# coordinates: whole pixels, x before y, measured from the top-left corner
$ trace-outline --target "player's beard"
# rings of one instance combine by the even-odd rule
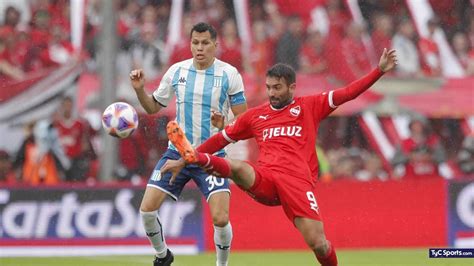
[[[286,106],[291,103],[292,99],[292,97],[288,96],[284,99],[274,97],[270,97],[270,103],[272,107],[276,109],[280,109]]]

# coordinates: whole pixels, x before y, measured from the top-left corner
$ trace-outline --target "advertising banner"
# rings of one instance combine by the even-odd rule
[[[72,189],[68,188],[18,188],[0,189],[0,256],[49,255],[48,249],[54,254],[75,255],[112,254],[154,254],[146,238],[139,212],[139,207],[143,194],[144,188],[101,188],[81,187]],[[176,253],[194,254],[204,249],[202,207],[202,196],[196,188],[189,188],[184,191],[178,202],[170,200],[165,201],[160,210],[160,216],[167,242]]]
[[[449,183],[448,190],[449,199],[448,206],[448,240],[450,246],[462,248],[474,248],[474,181],[472,180],[460,181],[453,181]]]
[[[321,212],[327,238],[338,248],[387,248],[410,247],[445,247],[447,243],[447,227],[447,181],[440,178],[419,180],[389,181],[384,182],[376,181],[364,182],[345,180],[317,184],[315,196]],[[237,187],[233,185],[232,190],[230,212],[234,236],[232,244],[232,250],[264,250],[287,249],[302,249],[307,250],[307,246],[299,232],[285,214],[281,206],[269,207],[258,203]],[[212,238],[206,238],[206,245],[209,250],[213,250]],[[206,221],[211,221],[208,211],[204,211]],[[212,236],[212,231],[210,227],[206,227],[207,235]]]

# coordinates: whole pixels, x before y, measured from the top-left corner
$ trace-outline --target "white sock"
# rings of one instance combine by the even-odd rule
[[[159,217],[157,211],[150,212],[146,212],[140,211],[145,231],[148,238],[151,244],[156,252],[156,256],[160,258],[165,258],[167,251],[167,247],[164,236],[162,226],[159,220]]]
[[[218,227],[214,225],[214,243],[215,241],[217,259],[216,264],[218,266],[227,266],[228,262],[228,258],[230,253],[230,248],[233,235],[232,232],[232,227],[230,223],[230,221],[226,226],[222,227]]]

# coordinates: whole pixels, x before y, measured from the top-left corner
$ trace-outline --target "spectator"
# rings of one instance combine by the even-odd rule
[[[371,67],[369,58],[366,50],[364,45],[362,41],[362,34],[364,31],[364,26],[356,22],[352,22],[347,29],[346,33],[346,37],[342,41],[342,52],[344,56],[345,60],[349,66],[354,76],[358,77],[370,71]]]
[[[469,50],[469,42],[466,35],[462,32],[459,32],[455,33],[452,40],[452,44],[454,52],[457,58],[463,67],[465,71],[466,75],[470,76],[474,75],[474,49]]]
[[[42,55],[45,66],[53,66],[62,65],[67,63],[71,61],[74,57],[74,49],[72,44],[69,40],[68,41],[69,37],[62,27],[57,25],[53,25],[51,30],[51,34],[52,38],[48,46],[48,50],[45,50],[45,53]]]
[[[130,137],[120,140],[119,147],[119,159],[120,165],[115,173],[116,178],[120,181],[131,181],[137,185],[142,179],[142,177],[147,175],[148,148],[146,142],[145,136],[143,131],[143,127],[139,127]]]
[[[474,173],[474,132],[467,136],[466,136],[462,144],[462,146],[460,150],[457,155],[457,161],[459,168],[463,174],[469,175],[473,175]]]
[[[58,140],[57,132],[50,122],[45,120],[36,123],[32,123],[27,126],[27,132],[26,137],[19,151],[13,165],[15,169],[22,167],[21,168],[21,179],[23,183],[31,185],[38,185],[42,184],[49,185],[54,185],[59,183],[65,170],[69,169],[70,162],[65,155]]]
[[[208,2],[207,13],[208,19],[210,24],[217,28],[221,25],[222,21],[224,21],[229,17],[229,13],[227,7],[226,9],[225,1],[206,1]]]
[[[30,33],[32,46],[35,47],[43,48],[47,47],[49,42],[51,38],[50,29],[50,24],[51,16],[48,10],[38,10],[34,15],[32,23],[34,23]]]
[[[371,36],[375,54],[381,54],[384,48],[393,47],[391,42],[393,33],[393,21],[392,17],[385,13],[380,13],[375,15],[373,21],[373,30]]]
[[[325,47],[324,38],[320,32],[313,30],[309,29],[308,34],[304,43],[302,49],[300,60],[301,72],[309,74],[319,74],[327,72],[327,63],[325,51]]]
[[[354,174],[356,171],[356,164],[349,155],[345,154],[344,154],[337,159],[336,164],[337,167],[331,167],[332,171],[332,175],[335,180],[342,179],[352,179]]]
[[[14,31],[17,30],[17,27],[20,21],[21,15],[19,11],[14,7],[12,6],[10,6],[6,8],[5,13],[5,20],[2,27],[0,28],[6,28],[10,29]]]
[[[191,49],[189,47],[189,36],[187,36],[191,30],[193,25],[191,17],[185,16],[182,22],[183,24],[181,32],[181,37],[178,42],[174,47],[168,62],[168,67],[176,63],[192,57]]]
[[[427,24],[428,28],[428,36],[425,38],[420,38],[418,45],[420,50],[423,64],[423,69],[425,74],[429,76],[439,76],[441,73],[441,66],[439,50],[437,45],[434,40],[434,36],[435,32],[438,27],[438,23],[436,19],[432,18],[433,19],[428,20]]]
[[[7,50],[7,45],[6,41],[2,35],[0,35],[0,81],[3,82],[13,80],[21,80],[23,79],[25,75],[23,71],[9,61],[10,57]]]
[[[19,13],[20,17],[19,24],[22,26],[28,26],[26,25],[30,22],[31,16],[31,4],[29,0],[3,0],[1,1],[0,2],[0,14],[7,14],[6,12],[9,7],[13,7]],[[8,18],[6,15],[4,16],[0,16],[0,24],[6,24],[5,22]]]
[[[157,14],[156,24],[158,31],[158,38],[163,41],[166,40],[167,35],[169,18],[171,6],[170,5],[171,1],[161,1],[159,0],[160,3],[156,5],[156,16]]]
[[[288,26],[287,30],[281,37],[277,42],[275,54],[276,54],[276,63],[285,63],[291,66],[296,70],[299,70],[299,64],[298,59],[300,55],[300,51],[302,43],[303,27],[303,23],[301,19],[297,16],[290,16],[288,19]]]
[[[140,12],[140,5],[135,1],[128,1],[124,3],[123,8],[119,11],[118,20],[118,31],[125,35],[139,35],[137,28],[139,28],[139,23],[138,19]]]
[[[26,72],[35,71],[51,65],[51,61],[47,59],[49,59],[46,51],[49,44],[51,40],[50,27],[50,13],[46,10],[37,10],[33,17],[33,26],[30,32],[30,44],[27,56],[25,68]]]
[[[413,76],[418,77],[422,76],[418,51],[416,46],[413,40],[415,36],[414,28],[410,20],[405,19],[400,22],[397,28],[397,32],[394,36],[392,41],[393,49],[396,49],[399,60],[397,67],[398,74],[402,76]]]
[[[12,164],[11,159],[9,155],[6,151],[2,150],[0,150],[0,184],[6,184],[10,185],[16,183],[16,177],[12,167]]]
[[[318,159],[318,166],[319,164],[318,171],[318,179],[324,182],[328,182],[332,180],[331,172],[330,163],[323,149],[317,144],[316,145],[316,151]]]
[[[420,118],[415,118],[409,123],[410,134],[409,138],[402,140],[401,146],[398,150],[391,163],[395,166],[395,174],[409,178],[439,177],[438,166],[441,163],[445,162],[445,152],[437,136],[430,132],[426,121]]]
[[[356,172],[355,176],[357,180],[362,181],[366,181],[375,180],[384,181],[388,180],[388,175],[383,168],[382,162],[380,158],[380,157],[375,154],[367,154],[364,159],[363,164],[363,168]]]
[[[204,0],[193,0],[189,1],[189,11],[184,15],[192,18],[192,22],[193,24],[197,23],[201,21],[209,21],[209,19],[208,12],[202,12],[206,10],[207,10],[206,1]]]
[[[241,49],[241,45],[239,37],[237,32],[237,28],[234,19],[228,19],[224,21],[221,30],[221,34],[222,38],[220,40],[220,52],[219,59],[223,61],[227,62],[237,68],[238,72],[243,70],[243,61]]]
[[[253,41],[251,51],[251,53],[249,57],[251,62],[252,72],[257,79],[264,76],[267,68],[273,64],[273,54],[274,40],[271,39],[266,31],[266,26],[264,21],[260,20],[256,21],[252,24],[253,36]],[[259,83],[257,86],[261,85]]]
[[[60,144],[66,155],[71,162],[71,166],[66,173],[65,177],[65,181],[82,181],[86,180],[88,171],[89,173],[92,146],[90,145],[89,138],[90,140],[88,122],[74,116],[74,106],[73,99],[68,96],[63,98],[54,122],[54,125],[57,130]]]
[[[132,58],[132,63],[134,69],[142,68],[151,78],[156,77],[161,73],[162,67],[162,60],[164,45],[157,37],[156,26],[150,23],[146,23],[141,26],[141,36],[140,40],[132,46],[131,52]]]

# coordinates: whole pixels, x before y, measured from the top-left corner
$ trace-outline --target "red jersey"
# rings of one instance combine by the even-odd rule
[[[74,159],[82,155],[83,151],[83,142],[86,129],[82,121],[77,119],[75,120],[66,120],[68,121],[59,120],[55,122],[55,126],[58,131],[60,142],[66,154],[70,159]]]
[[[283,174],[299,178],[308,179],[312,182],[316,181],[318,170],[317,157],[315,147],[318,128],[320,121],[326,117],[334,110],[331,106],[334,106],[330,100],[331,93],[324,93],[317,95],[295,98],[292,103],[281,109],[275,109],[270,104],[266,104],[250,109],[239,117],[234,123],[226,127],[222,135],[229,141],[235,141],[247,139],[254,137],[256,140],[260,151],[258,161],[259,165]]]

